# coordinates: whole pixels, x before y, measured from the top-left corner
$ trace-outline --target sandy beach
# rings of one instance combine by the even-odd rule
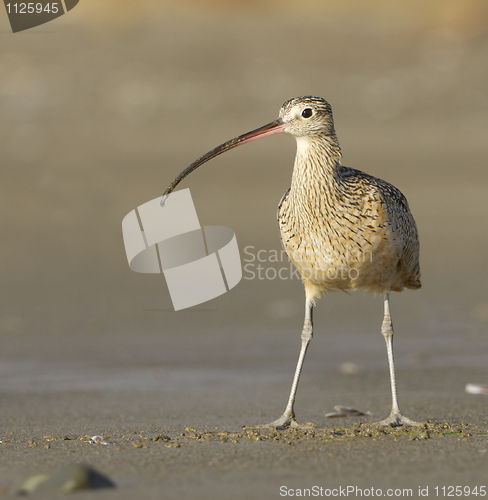
[[[0,266],[0,495],[6,495],[24,475],[52,471],[66,464],[86,463],[111,479],[117,488],[82,492],[76,498],[270,499],[291,496],[342,496],[449,497],[449,486],[463,486],[462,497],[479,497],[480,487],[488,487],[488,395],[467,394],[465,384],[488,384],[488,311],[486,258],[488,201],[488,91],[488,11],[484,2],[372,3],[368,10],[355,1],[247,5],[237,2],[188,2],[178,8],[149,0],[139,2],[82,0],[71,12],[47,24],[12,35],[6,14],[0,12],[0,191],[2,240]],[[281,104],[292,96],[321,95],[331,103],[344,164],[389,181],[406,195],[420,232],[422,289],[391,294],[399,402],[406,416],[426,424],[421,428],[379,429],[369,425],[388,416],[391,400],[385,344],[381,332],[382,298],[359,293],[326,295],[318,302],[314,318],[315,331],[300,382],[295,408],[299,422],[315,424],[310,430],[279,431],[245,428],[277,419],[285,407],[299,351],[304,302],[303,286],[281,254],[275,207],[290,184],[295,148],[292,137],[277,136],[257,141],[216,158],[186,179],[181,187],[190,188],[201,224],[228,226],[235,231],[244,267],[243,280],[230,292],[201,305],[175,312],[163,275],[132,273],[127,263],[121,232],[122,219],[134,208],[161,195],[173,178],[194,160],[222,142],[276,119]],[[347,418],[325,418],[337,405],[354,408],[367,415]],[[91,436],[101,436],[102,443],[91,443]]]

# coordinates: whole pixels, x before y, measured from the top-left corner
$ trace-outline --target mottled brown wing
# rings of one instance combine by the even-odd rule
[[[403,286],[413,289],[417,289],[421,287],[419,259],[419,240],[417,228],[415,221],[411,213],[407,200],[401,191],[392,185],[383,180],[377,179],[381,187],[381,192],[386,202],[390,216],[395,220],[402,234],[403,244],[403,252],[399,263],[400,269],[399,277],[403,282]]]

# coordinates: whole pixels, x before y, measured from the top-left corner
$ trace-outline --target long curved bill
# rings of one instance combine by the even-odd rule
[[[200,166],[211,159],[225,152],[238,146],[260,138],[279,133],[284,131],[285,125],[281,119],[278,119],[264,126],[237,137],[218,146],[201,157],[194,162],[178,175],[175,179],[169,186],[164,193],[161,200],[161,206],[164,206],[165,201],[168,196],[177,186],[183,179]]]

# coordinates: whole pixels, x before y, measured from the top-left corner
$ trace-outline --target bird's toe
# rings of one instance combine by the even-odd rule
[[[426,425],[422,422],[418,422],[410,419],[402,414],[398,412],[392,412],[389,417],[381,421],[376,423],[375,425],[380,426],[385,426],[396,427],[404,425],[421,426]]]
[[[257,429],[262,428],[274,428],[280,430],[289,428],[302,429],[311,429],[314,427],[314,423],[299,424],[294,416],[284,414],[278,419],[269,423],[251,426],[247,426],[244,428],[253,428]]]

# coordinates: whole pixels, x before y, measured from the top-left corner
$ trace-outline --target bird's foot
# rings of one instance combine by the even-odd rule
[[[298,424],[294,415],[283,414],[280,418],[272,422],[265,424],[249,426],[245,426],[245,428],[255,429],[266,428],[275,428],[281,430],[290,428],[301,429],[314,429],[314,424],[310,423],[304,424]]]
[[[385,426],[396,427],[404,425],[420,426],[424,426],[424,423],[414,421],[406,417],[398,411],[392,411],[388,418],[374,424],[378,426]]]

